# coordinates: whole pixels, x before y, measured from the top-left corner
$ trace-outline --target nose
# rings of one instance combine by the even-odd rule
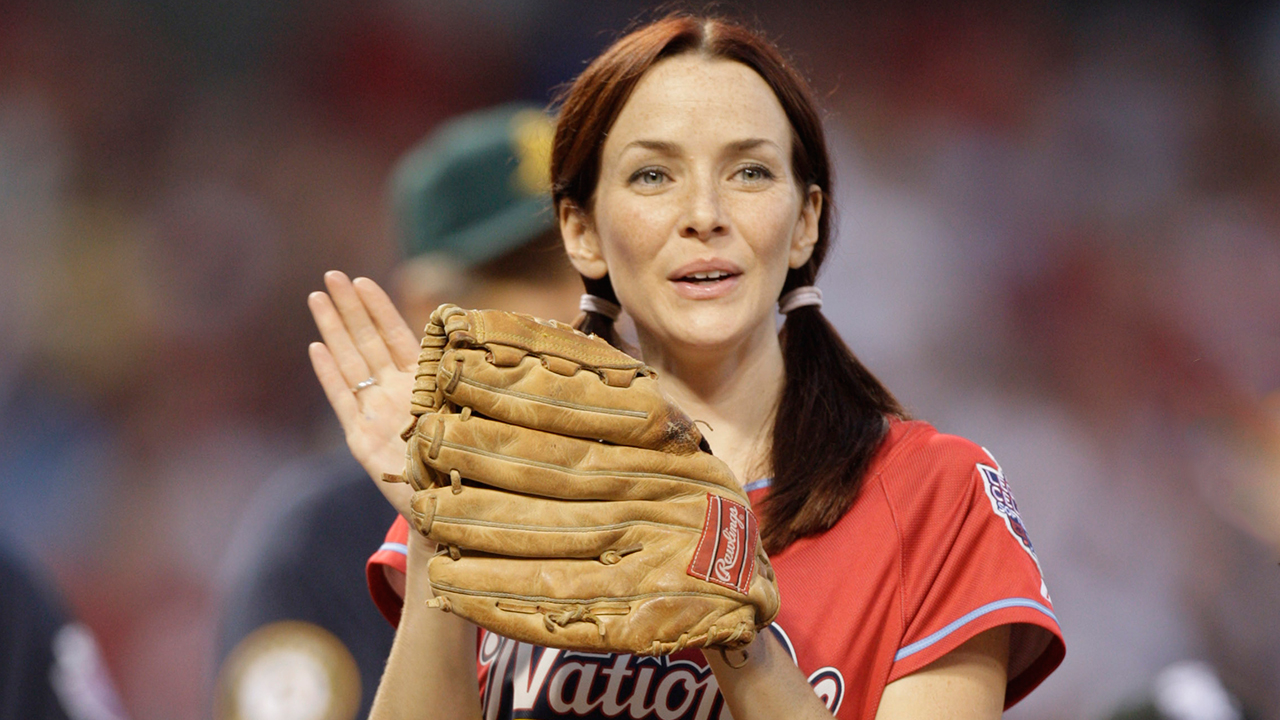
[[[709,179],[687,185],[685,201],[685,216],[682,220],[680,234],[684,237],[706,241],[726,232],[726,220],[723,211],[719,189],[713,180]]]

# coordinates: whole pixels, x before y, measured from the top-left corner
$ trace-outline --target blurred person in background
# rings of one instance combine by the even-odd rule
[[[219,679],[215,697],[217,719],[251,720],[279,718],[346,720],[366,716],[391,645],[393,630],[378,613],[361,581],[370,551],[379,547],[395,513],[344,447],[290,464],[264,485],[231,545],[218,650]],[[513,103],[459,116],[433,132],[401,160],[390,182],[399,241],[406,258],[395,270],[392,285],[413,327],[423,328],[431,311],[446,299],[475,306],[526,309],[540,316],[571,320],[579,293],[578,278],[564,257],[546,183],[553,127],[545,112],[532,105]]]
[[[0,628],[0,720],[124,720],[124,713],[92,632],[72,616],[58,592],[33,560],[27,557],[6,537],[0,537]]]
[[[67,188],[66,138],[49,126],[47,107],[37,93],[13,92],[0,95],[0,529],[0,703],[0,720],[122,720],[125,716],[113,681],[109,675],[94,634],[71,607],[49,561],[63,545],[73,544],[63,531],[68,523],[82,530],[91,525],[83,508],[71,510],[73,519],[44,510],[53,492],[71,491],[90,504],[97,499],[92,487],[96,478],[57,476],[62,467],[77,467],[97,440],[91,431],[70,439],[71,412],[33,373],[43,320],[41,303],[57,242],[57,207]],[[77,418],[90,426],[92,413],[83,412]]]

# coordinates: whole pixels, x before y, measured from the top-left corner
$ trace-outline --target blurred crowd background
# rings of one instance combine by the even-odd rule
[[[852,346],[917,415],[988,447],[1005,468],[1040,557],[1068,644],[1065,665],[1008,717],[1098,720],[1145,701],[1170,667],[1210,669],[1251,718],[1280,718],[1280,80],[1280,3],[1194,2],[721,3],[719,9],[756,20],[791,53],[819,89],[837,162],[838,250],[820,280],[828,313]],[[220,586],[229,548],[263,481],[290,460],[342,441],[306,359],[306,344],[316,337],[304,300],[331,267],[381,280],[397,260],[385,189],[394,160],[445,117],[513,98],[543,103],[649,4],[611,0],[274,0],[5,0],[0,3],[0,528],[41,560],[99,641],[128,713],[136,720],[208,717]]]

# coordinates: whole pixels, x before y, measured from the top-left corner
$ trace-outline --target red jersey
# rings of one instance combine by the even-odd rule
[[[801,539],[771,558],[781,594],[781,610],[771,627],[830,710],[840,718],[874,718],[884,686],[931,663],[982,631],[1002,625],[1012,625],[1005,708],[1017,702],[1048,676],[1063,659],[1065,648],[1034,550],[1000,467],[985,450],[963,438],[942,434],[923,421],[895,422],[870,466],[860,494],[846,515],[826,533]],[[728,716],[715,680],[699,651],[688,651],[663,659],[543,649],[480,631],[479,669],[486,718],[556,717],[702,719]],[[385,581],[382,565],[404,571],[408,525],[400,518],[368,565],[370,589],[381,611],[393,623],[398,622],[401,600]],[[747,486],[753,504],[758,504],[768,492],[767,479]]]

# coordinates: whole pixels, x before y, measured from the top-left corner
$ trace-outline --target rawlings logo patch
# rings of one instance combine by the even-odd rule
[[[708,493],[707,512],[699,542],[687,571],[688,575],[747,594],[754,570],[758,530],[757,521],[753,513],[740,503]]]

